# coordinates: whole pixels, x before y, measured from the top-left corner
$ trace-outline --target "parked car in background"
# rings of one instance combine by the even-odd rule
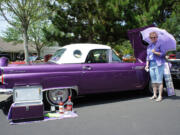
[[[123,55],[122,60],[125,62],[135,62],[136,60],[137,59],[132,56],[128,54],[124,56]]]
[[[44,58],[40,57],[39,58],[37,56],[31,56],[29,57],[29,63],[33,64],[32,63],[39,63],[44,61],[44,62],[47,62],[48,60]],[[26,64],[26,62],[23,60],[10,61],[9,64],[13,64],[13,65]],[[46,61],[45,61],[46,60]]]
[[[169,56],[168,54],[168,59],[176,59],[176,54],[170,54]]]
[[[180,82],[180,52],[176,52],[175,56],[176,57],[172,59],[172,58],[167,59],[169,60],[169,63],[170,61],[172,65],[171,68],[171,72],[172,78],[175,83],[178,82]]]
[[[9,59],[10,58],[8,54],[4,53],[1,53],[0,51],[0,58],[3,57],[5,57]]]
[[[21,61],[17,60],[17,61],[10,62],[9,64],[25,64],[25,61]]]

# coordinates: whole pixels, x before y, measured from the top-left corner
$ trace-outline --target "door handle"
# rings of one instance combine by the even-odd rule
[[[82,66],[83,70],[92,70],[92,67],[90,66],[83,66],[83,68]]]

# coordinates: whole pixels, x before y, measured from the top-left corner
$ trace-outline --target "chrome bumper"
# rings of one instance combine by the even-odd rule
[[[13,94],[13,89],[4,89],[0,88],[0,94]]]

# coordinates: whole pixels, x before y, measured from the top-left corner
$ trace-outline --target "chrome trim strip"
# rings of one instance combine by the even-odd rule
[[[0,88],[0,94],[13,94],[13,89],[4,89]]]
[[[133,68],[137,70],[138,69],[144,69],[144,66],[136,66]]]
[[[78,96],[78,87],[76,86],[68,86],[66,87],[56,87],[52,88],[42,89],[43,93],[45,91],[59,89],[74,89],[76,92]]]
[[[56,87],[52,88],[42,89],[42,92],[50,90],[59,89],[74,89],[78,95],[78,87],[76,86],[68,86],[70,87],[66,86],[68,87]],[[13,94],[13,89],[4,89],[0,88],[0,94]]]

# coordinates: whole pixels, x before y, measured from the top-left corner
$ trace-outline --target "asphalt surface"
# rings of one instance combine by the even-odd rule
[[[7,119],[6,111],[5,106],[1,106],[0,113],[0,135],[33,135],[31,134],[40,135],[180,135],[180,88],[176,88],[176,96],[170,97],[164,97],[164,101],[160,102],[151,101],[149,98],[150,96],[143,92],[136,92],[138,91],[130,92],[125,92],[110,94],[96,95],[78,98],[75,102],[74,109],[77,113],[78,117],[74,118],[70,118],[59,120],[55,120],[43,122],[29,123],[18,125],[10,125]],[[8,97],[0,96],[0,103]],[[8,104],[5,105],[8,106]]]

